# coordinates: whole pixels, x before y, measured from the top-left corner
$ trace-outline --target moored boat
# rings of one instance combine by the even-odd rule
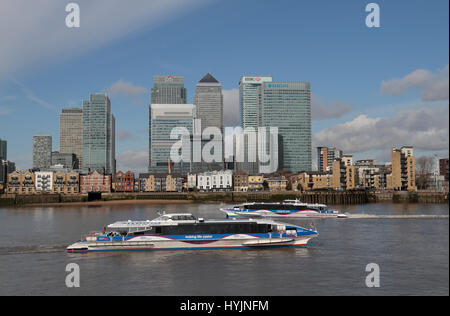
[[[205,220],[201,218],[197,218],[188,213],[177,213],[175,214],[163,214],[154,220],[138,221],[121,221],[109,225],[101,232],[95,232],[84,236],[82,240],[67,247],[67,251],[73,253],[103,251],[149,250],[169,250],[255,248],[280,247],[305,247],[311,238],[318,236],[316,228],[307,228],[265,219],[227,219]]]

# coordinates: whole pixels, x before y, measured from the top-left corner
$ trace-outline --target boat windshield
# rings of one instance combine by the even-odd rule
[[[196,220],[196,219],[193,215],[187,214],[185,215],[163,215],[155,219],[154,221],[166,221],[171,220],[175,221],[192,220]]]

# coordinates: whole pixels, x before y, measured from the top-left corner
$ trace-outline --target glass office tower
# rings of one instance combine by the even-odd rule
[[[7,160],[7,141],[0,138],[0,161],[3,160]]]
[[[160,75],[154,75],[154,85],[151,91],[151,103],[149,106],[149,166],[148,171],[152,172],[151,159],[152,153],[152,137],[151,133],[152,129],[151,123],[152,119],[152,104],[187,104],[187,91],[184,85],[184,76]]]
[[[173,129],[178,128],[185,128],[189,134],[186,137],[185,141],[189,141],[193,132],[195,115],[195,106],[192,104],[152,104],[150,114],[150,133],[151,137],[150,142],[151,146],[150,151],[150,159],[149,172],[154,173],[170,173],[168,172],[187,174],[190,168],[189,157],[186,157],[186,161],[174,162],[171,158],[171,147],[181,139],[171,139],[170,136]]]
[[[115,174],[115,119],[111,112],[111,107],[109,98],[104,94],[91,94],[89,101],[83,101],[83,171],[86,172],[95,170],[99,172],[105,172],[105,174]]]
[[[239,86],[240,92],[239,99],[241,126],[244,129],[250,127],[257,129],[259,125],[259,89],[263,83],[268,82],[272,82],[273,78],[270,76],[242,76],[239,82]]]
[[[223,97],[221,84],[209,73],[202,78],[196,86],[195,90],[194,103],[197,111],[196,118],[201,120],[201,132],[208,127],[217,127],[223,135],[224,130],[223,111]]]
[[[286,171],[295,173],[302,171],[310,171],[312,163],[311,144],[311,94],[309,82],[266,82],[261,85],[259,95],[259,125],[262,127],[278,127],[278,132],[282,139],[283,167]]]

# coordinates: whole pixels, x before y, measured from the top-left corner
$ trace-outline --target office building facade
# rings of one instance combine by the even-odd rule
[[[33,169],[41,169],[50,168],[52,161],[52,135],[43,134],[41,135],[33,135]]]
[[[202,78],[196,86],[195,90],[194,103],[196,107],[196,116],[197,120],[201,120],[201,130],[197,131],[199,133],[203,133],[204,130],[209,127],[214,127],[219,129],[223,135],[224,130],[223,111],[223,97],[221,84],[209,73]]]
[[[272,82],[273,78],[270,76],[242,76],[239,82],[239,106],[240,110],[241,126],[243,130],[249,127],[256,129],[260,126],[259,123],[260,104],[259,99],[259,91],[262,85],[267,82]]]
[[[90,172],[96,171],[107,174],[115,174],[115,119],[111,112],[111,105],[108,96],[104,94],[91,94],[89,101],[83,101],[83,172]]]
[[[7,160],[7,141],[0,138],[0,161],[3,160]]]
[[[311,94],[309,82],[266,82],[261,85],[259,100],[260,104],[259,123],[260,127],[278,127],[278,132],[282,139],[283,165],[283,169],[288,172],[296,173],[302,171],[310,171],[312,163],[311,144]]]
[[[83,113],[82,109],[76,108],[72,108],[70,109],[62,109],[60,116],[60,128],[59,149],[59,153],[64,154],[75,154],[78,160],[79,168],[82,169],[83,151]]]
[[[150,111],[150,156],[149,173],[169,173],[174,172],[186,174],[190,171],[190,155],[186,157],[182,157],[179,161],[174,161],[171,157],[171,150],[175,143],[182,141],[190,142],[191,136],[193,132],[195,115],[196,115],[195,106],[192,104],[152,104]],[[176,128],[183,128],[186,132],[186,136],[178,139],[170,139],[171,131]]]
[[[151,173],[151,167],[152,137],[151,133],[152,127],[151,128],[152,117],[152,104],[187,104],[187,91],[184,85],[184,76],[162,75],[154,75],[154,85],[151,91],[151,103],[149,106],[149,167],[148,169]]]

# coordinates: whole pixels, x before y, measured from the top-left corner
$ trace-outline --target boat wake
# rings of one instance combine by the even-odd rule
[[[33,245],[29,246],[0,246],[0,255],[7,255],[28,254],[51,253],[60,252],[64,252],[66,249],[67,245]]]
[[[448,219],[450,215],[382,215],[360,214],[346,214],[348,219]]]

